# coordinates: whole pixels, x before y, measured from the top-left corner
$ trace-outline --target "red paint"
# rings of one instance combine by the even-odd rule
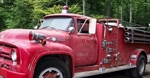
[[[13,71],[3,68],[1,68],[0,71],[0,75],[4,76],[4,78],[27,78],[27,77],[26,73],[21,73]]]
[[[37,30],[25,29],[11,29],[0,32],[0,36],[4,33],[4,37],[0,37],[0,66],[1,66],[0,71],[0,75],[1,75],[7,78],[33,78],[34,71],[38,61],[43,57],[47,55],[65,55],[71,58],[71,68],[72,74],[73,76],[75,72],[80,72],[93,70],[97,70],[102,67],[108,68],[113,67],[119,66],[131,63],[135,65],[136,65],[137,57],[135,60],[131,60],[131,56],[134,55],[140,56],[139,55],[142,51],[148,53],[150,53],[150,48],[149,44],[129,43],[124,42],[124,29],[117,26],[104,26],[103,20],[99,20],[96,25],[96,33],[91,35],[86,33],[78,34],[78,28],[77,23],[79,19],[81,20],[90,19],[90,17],[76,14],[55,14],[51,15],[48,15],[43,18],[60,17],[72,17],[74,21],[75,28],[75,32],[70,33],[66,31],[63,31],[51,29],[41,29]],[[44,46],[39,43],[35,43],[35,41],[29,40],[29,36],[31,40],[31,34],[28,34],[32,31],[33,33],[37,33],[45,35],[47,40],[46,41],[46,45],[44,45]],[[11,59],[11,51],[13,48],[17,50],[17,55],[20,59],[17,59],[17,65],[13,67],[13,62]],[[105,57],[106,59],[111,62],[106,63],[102,62]],[[101,43],[105,40],[107,41],[107,45],[105,46]],[[117,19],[110,19],[116,21],[118,26],[119,24],[119,20]],[[110,51],[110,53],[109,54],[113,57],[106,57],[108,53],[106,52]],[[57,41],[56,42],[52,41],[52,37],[55,37]],[[119,57],[116,61],[117,53],[119,53]],[[110,27],[114,30],[108,31]]]

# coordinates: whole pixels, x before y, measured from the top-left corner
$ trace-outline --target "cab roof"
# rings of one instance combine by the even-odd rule
[[[67,13],[61,13],[59,14],[52,14],[44,16],[44,18],[47,18],[55,16],[63,16],[76,17],[79,19],[88,19],[92,18],[84,15],[75,14]]]

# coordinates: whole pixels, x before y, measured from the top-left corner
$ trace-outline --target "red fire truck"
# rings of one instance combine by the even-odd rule
[[[95,19],[87,16],[75,14],[67,13],[66,14],[64,9],[63,12],[64,13],[47,15],[40,21],[40,25],[36,26],[34,30],[30,29],[9,29],[1,32],[0,35],[0,74],[2,78],[80,78],[95,75],[107,73],[117,71],[126,70],[134,78],[142,78],[147,64],[150,60],[150,32],[146,31],[146,28],[142,27],[126,27],[121,25],[119,19]]]

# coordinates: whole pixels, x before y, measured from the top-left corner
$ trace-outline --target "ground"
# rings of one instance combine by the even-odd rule
[[[93,76],[89,77],[85,77],[88,78],[132,78],[130,77],[124,76],[123,71],[119,72],[121,71],[118,72],[110,73],[102,75]],[[150,78],[150,65],[149,63],[146,67],[146,71],[143,77],[144,78]]]
[[[118,71],[120,72],[115,72],[101,75],[94,76],[88,77],[85,78],[130,78],[132,77],[128,77],[123,75],[123,70],[122,72]],[[146,71],[143,77],[144,78],[150,78],[150,65],[149,63],[146,67]],[[1,76],[0,78],[2,78]]]

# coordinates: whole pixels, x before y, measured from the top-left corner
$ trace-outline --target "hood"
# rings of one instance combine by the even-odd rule
[[[68,34],[68,32],[56,30],[45,29],[39,30],[24,29],[10,29],[8,30],[2,31],[0,34],[0,41],[5,41],[9,42],[7,41],[15,42],[13,41],[18,41],[23,40],[21,41],[28,40],[29,42],[29,38],[28,35],[29,37],[29,32],[32,31],[34,33],[44,34],[46,37],[46,38],[51,37],[61,38],[66,39],[66,37]]]

